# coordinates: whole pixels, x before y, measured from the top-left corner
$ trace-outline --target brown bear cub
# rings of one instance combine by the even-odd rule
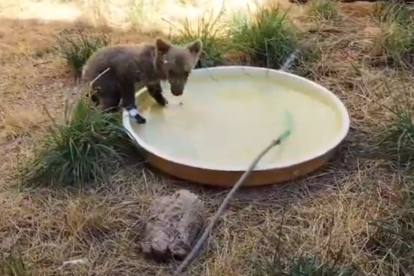
[[[135,92],[145,86],[150,94],[159,105],[164,106],[168,103],[162,94],[162,89],[160,81],[169,81],[171,88],[171,93],[176,96],[182,95],[189,75],[197,63],[203,48],[202,40],[196,40],[184,46],[174,45],[160,38],[156,38],[155,45],[145,43],[134,45],[125,44],[108,46],[100,49],[91,56],[83,67],[82,74],[82,79],[86,81],[92,82],[92,93],[91,98],[95,102],[104,110],[117,110],[122,99],[122,106],[127,109],[130,115],[140,124],[144,124],[147,120],[139,114],[135,102]]]

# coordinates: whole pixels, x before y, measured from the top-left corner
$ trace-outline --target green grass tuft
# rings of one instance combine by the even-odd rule
[[[331,0],[315,0],[310,2],[309,7],[309,15],[325,20],[333,20],[337,18],[338,18],[338,10],[335,2]]]
[[[407,65],[414,66],[414,19],[411,14],[412,12],[409,10],[407,5],[402,3],[398,3],[394,2],[387,4],[383,10],[378,14],[377,18],[379,19],[381,26],[381,33],[376,43],[381,46],[381,51],[391,65],[404,67]]]
[[[404,170],[414,168],[414,129],[412,107],[408,98],[400,99],[401,101],[396,101],[397,97],[393,97],[395,101],[394,105],[390,108],[384,106],[384,108],[389,110],[393,115],[393,119],[390,121],[379,127],[378,133],[374,134],[372,137],[372,154],[378,157],[395,162],[398,168]],[[390,89],[388,89],[389,93],[392,93]]]
[[[178,34],[170,37],[170,39],[173,43],[180,44],[187,44],[197,39],[201,39],[203,43],[203,52],[195,68],[205,68],[219,65],[222,59],[222,55],[230,46],[224,41],[224,37],[226,37],[226,31],[218,25],[221,14],[219,14],[216,18],[212,18],[212,12],[209,18],[204,17],[199,20],[195,28],[187,19],[178,30]]]
[[[54,39],[56,44],[52,47],[60,53],[62,57],[66,62],[73,72],[76,78],[78,78],[81,76],[82,68],[90,56],[98,49],[108,45],[110,40],[105,34],[101,34],[97,35],[89,36],[79,31],[78,31],[73,34],[64,34],[60,37],[54,35]]]
[[[275,248],[275,254],[270,258],[262,257],[254,262],[255,271],[254,276],[349,276],[354,275],[354,270],[348,267],[340,268],[336,265],[338,260],[334,260],[333,262],[324,262],[315,256],[311,257],[303,255],[296,257],[289,257],[284,260],[279,252],[278,253],[279,248]],[[337,259],[339,259],[340,255],[338,253]]]
[[[318,261],[317,258],[309,258],[299,257],[296,261],[292,266],[288,274],[291,276],[350,276],[354,274],[353,270],[348,268],[337,268],[332,265]]]
[[[399,168],[406,167],[412,167],[414,158],[414,127],[412,119],[412,111],[408,109],[402,108],[397,107],[394,111],[395,118],[394,122],[384,127],[382,131],[379,136],[383,138],[379,141],[378,146],[383,155],[387,156],[390,159],[396,161]]]
[[[399,1],[392,0],[387,3],[377,4],[382,6],[376,17],[380,22],[384,23],[393,22],[399,25],[403,26],[407,26],[413,23],[413,18],[412,20],[411,12],[406,4],[404,4]]]
[[[382,271],[384,271],[384,275],[410,275],[414,268],[414,180],[412,177],[403,176],[400,184],[401,188],[395,195],[396,199],[399,203],[398,209],[393,210],[386,216],[380,219],[375,220],[370,223],[374,230],[367,243],[365,249],[375,256],[384,260]]]
[[[30,270],[26,265],[19,254],[14,253],[10,253],[5,257],[0,260],[0,271],[3,273],[0,275],[7,276],[31,276],[33,275]]]
[[[317,258],[313,258],[299,257],[293,264],[289,270],[288,275],[293,276],[349,276],[353,275],[353,270],[346,268],[337,268],[333,265],[321,262]]]
[[[290,260],[291,263],[289,267],[285,269],[281,268],[278,263],[267,262],[267,263],[259,265],[256,264],[258,268],[253,276],[349,276],[354,275],[353,270],[346,268],[338,268],[334,265],[326,263],[321,262],[315,257],[312,258],[300,256],[300,257]]]
[[[284,218],[282,218],[282,223],[276,231],[276,233],[269,235],[263,231],[262,233],[265,238],[270,244],[272,249],[271,254],[260,254],[258,258],[252,262],[254,268],[254,272],[253,276],[349,276],[354,275],[354,268],[346,267],[339,268],[338,263],[342,256],[342,250],[337,253],[328,260],[326,261],[321,261],[317,256],[309,257],[312,255],[304,254],[294,256],[285,253],[283,249],[283,242],[284,236],[282,232],[284,222]],[[327,252],[329,251],[329,243],[328,245]]]
[[[268,68],[280,68],[291,53],[293,52],[296,45],[297,34],[294,27],[288,19],[286,13],[282,13],[278,7],[269,7],[271,8],[258,7],[258,11],[255,16],[249,15],[239,15],[235,17],[230,27],[230,35],[232,39],[234,47],[248,54],[252,60],[260,66],[264,66]]]
[[[30,186],[48,186],[52,185],[71,186],[83,186],[107,181],[110,172],[117,167],[122,156],[121,151],[122,148],[128,140],[119,120],[112,114],[103,112],[96,107],[88,98],[81,98],[75,105],[70,113],[68,108],[65,113],[65,123],[62,125],[55,123],[45,137],[45,143],[38,151],[34,159],[24,166],[20,172],[23,179],[23,183]]]

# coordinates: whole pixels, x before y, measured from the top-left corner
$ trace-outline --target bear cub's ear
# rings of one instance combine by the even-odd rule
[[[196,56],[199,56],[201,53],[203,48],[203,44],[201,40],[199,39],[196,40],[187,45],[187,49],[191,52],[190,53]]]
[[[169,51],[171,47],[171,44],[168,42],[160,38],[157,38],[155,42],[155,45],[158,51],[162,53],[165,53]]]

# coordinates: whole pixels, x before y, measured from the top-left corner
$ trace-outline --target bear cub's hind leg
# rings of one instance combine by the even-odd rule
[[[102,111],[109,112],[113,112],[117,111],[120,103],[121,97],[120,91],[118,87],[116,82],[111,75],[104,75],[97,79],[94,83],[92,89],[93,91],[90,96],[93,102],[94,102],[99,106]]]
[[[124,108],[126,108],[130,116],[134,118],[138,124],[144,124],[146,123],[146,119],[142,116],[139,113],[136,106],[135,101],[135,87],[133,82],[125,81],[123,81],[122,84],[119,84],[120,87],[122,92],[122,103]]]

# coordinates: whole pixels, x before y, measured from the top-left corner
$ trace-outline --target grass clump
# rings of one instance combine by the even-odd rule
[[[396,102],[392,108],[384,107],[390,111],[393,116],[392,120],[381,126],[377,134],[373,135],[373,151],[376,156],[395,162],[399,169],[412,169],[414,164],[414,126],[412,118],[412,107],[409,100],[406,99],[402,102]]]
[[[349,276],[354,275],[354,269],[347,267],[339,268],[338,263],[342,256],[342,250],[337,253],[329,260],[323,261],[317,256],[308,254],[292,255],[283,251],[283,242],[284,236],[283,232],[284,216],[282,219],[282,223],[278,228],[276,234],[269,235],[263,232],[262,233],[271,246],[271,257],[267,254],[260,254],[261,257],[253,261],[253,265],[255,269],[254,276]],[[332,255],[328,244],[327,251]]]
[[[170,40],[174,43],[181,44],[186,44],[200,38],[203,43],[203,52],[200,57],[200,58],[195,67],[196,68],[205,68],[219,65],[222,59],[222,55],[229,46],[227,46],[223,39],[226,35],[225,29],[221,28],[219,25],[219,21],[221,13],[214,19],[211,12],[209,19],[204,16],[200,19],[199,18],[196,28],[189,20],[185,20],[180,29],[178,27],[178,35],[170,36]]]
[[[331,0],[315,0],[310,2],[309,7],[309,11],[308,11],[311,16],[319,18],[325,20],[332,20],[337,18],[338,16],[338,10],[336,4]]]
[[[11,253],[6,256],[0,260],[0,271],[3,273],[0,275],[9,276],[31,276],[33,275],[30,270],[26,265],[19,254],[13,253]]]
[[[250,59],[254,61],[255,65],[264,66],[268,68],[280,68],[288,57],[294,50],[296,43],[297,34],[293,26],[287,17],[287,14],[280,11],[279,7],[273,6],[269,8],[259,7],[256,16],[248,15],[240,15],[235,17],[230,28],[230,32],[234,47],[246,52],[250,57]]]
[[[52,47],[58,51],[66,62],[73,72],[76,78],[78,78],[81,76],[82,68],[90,56],[98,49],[108,45],[110,40],[105,34],[101,34],[92,36],[88,36],[80,31],[77,31],[73,34],[64,34],[60,37],[54,35],[54,39],[57,44]]]
[[[333,264],[324,263],[319,261],[316,257],[311,258],[305,257],[299,257],[293,264],[287,274],[291,276],[349,276],[353,275],[353,271],[348,268],[341,268],[343,269],[338,268]]]
[[[381,33],[377,39],[378,41],[377,45],[380,45],[381,49],[377,50],[387,61],[389,63],[395,66],[399,66],[414,65],[414,19],[406,4],[399,3],[392,1],[394,2],[388,4],[377,16],[380,22],[381,28]]]
[[[301,256],[297,258],[290,260],[290,267],[283,269],[279,261],[267,261],[266,263],[257,265],[257,269],[254,276],[349,276],[353,275],[353,270],[346,268],[337,268],[335,264],[330,264],[319,261],[317,257],[309,257]]]
[[[412,24],[413,20],[411,16],[411,13],[406,4],[404,4],[400,1],[391,0],[387,3],[383,3],[377,4],[378,8],[377,17],[382,23],[393,22],[399,25],[404,26]]]
[[[410,275],[414,269],[414,179],[411,177],[403,176],[400,184],[399,191],[395,194],[398,205],[390,211],[388,215],[380,219],[378,219],[370,223],[375,229],[367,244],[365,249],[375,256],[385,261],[382,264],[381,270],[384,271],[384,275]]]
[[[60,124],[54,123],[46,136],[44,145],[37,153],[34,159],[29,162],[21,171],[24,183],[31,186],[49,185],[78,186],[88,185],[97,182],[107,181],[109,173],[117,166],[122,157],[121,150],[127,137],[118,119],[112,114],[103,112],[93,105],[89,98],[80,98],[70,113],[66,108],[65,117],[65,124]]]
[[[303,46],[300,48],[301,52],[297,59],[296,66],[293,67],[295,74],[302,76],[306,78],[312,79],[315,77],[314,72],[319,65],[322,55],[322,51],[318,44],[314,43],[310,44],[309,43],[304,45],[308,47]]]

